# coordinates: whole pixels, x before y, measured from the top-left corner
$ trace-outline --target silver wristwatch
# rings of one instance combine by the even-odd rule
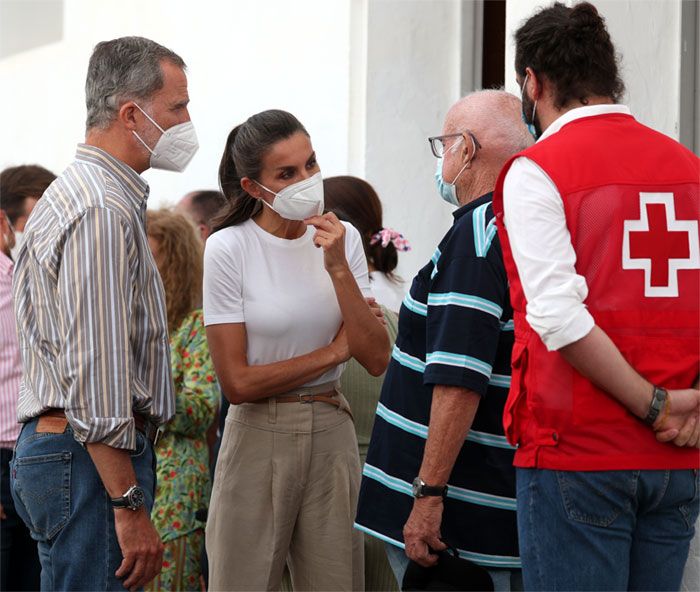
[[[135,511],[144,506],[145,502],[145,496],[144,491],[139,485],[132,485],[123,495],[117,498],[111,498],[111,503],[114,508],[126,508]]]

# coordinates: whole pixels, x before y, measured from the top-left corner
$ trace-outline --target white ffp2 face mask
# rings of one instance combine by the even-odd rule
[[[23,231],[14,230],[15,245],[11,250],[11,258],[16,262],[21,247],[23,242]]]
[[[151,168],[181,172],[185,169],[196,153],[199,146],[195,130],[191,121],[175,125],[164,131],[138,104],[133,103],[154,126],[158,128],[162,133],[154,148],[152,150],[135,131],[131,131],[150,153],[150,164]]]
[[[256,181],[259,186],[276,196],[270,206],[265,200],[261,200],[282,217],[288,220],[302,220],[323,213],[324,205],[323,175],[319,172],[309,178],[287,186],[277,193],[273,191]]]

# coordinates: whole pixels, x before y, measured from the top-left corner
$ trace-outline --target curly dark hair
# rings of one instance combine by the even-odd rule
[[[586,105],[590,96],[610,97],[614,102],[619,102],[625,90],[618,68],[618,59],[604,20],[593,5],[588,2],[582,2],[570,8],[558,2],[552,6],[541,10],[528,19],[515,33],[516,54],[515,67],[517,75],[524,77],[528,66],[537,74],[544,75],[555,87],[555,106],[560,109],[572,101],[579,101]]]

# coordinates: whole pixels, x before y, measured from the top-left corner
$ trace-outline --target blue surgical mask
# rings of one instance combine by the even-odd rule
[[[533,138],[537,141],[539,137],[539,135],[534,124],[537,102],[538,101],[534,101],[532,115],[529,122],[527,119],[523,110],[521,108],[521,117],[523,122],[524,122]],[[529,74],[526,74],[523,84],[521,88],[521,103],[524,103],[523,99],[525,91],[525,88]]]
[[[437,169],[435,175],[436,185],[442,199],[448,203],[455,206],[461,206],[457,197],[455,182],[470,163],[470,161],[467,162],[458,173],[452,183],[448,183],[444,179],[442,171],[444,158],[437,158]]]

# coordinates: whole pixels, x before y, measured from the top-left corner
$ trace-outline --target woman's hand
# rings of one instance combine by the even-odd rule
[[[384,327],[387,324],[381,307],[374,297],[369,297],[365,299],[369,306],[371,310],[378,319]]]
[[[337,357],[338,361],[338,364],[346,362],[351,357],[345,324],[341,324],[340,329],[329,346]]]
[[[349,268],[345,253],[345,228],[334,213],[330,212],[320,216],[314,216],[303,221],[308,225],[312,225],[317,229],[313,239],[315,246],[323,248],[324,252],[324,265],[327,272],[332,275],[336,273],[349,272]]]

